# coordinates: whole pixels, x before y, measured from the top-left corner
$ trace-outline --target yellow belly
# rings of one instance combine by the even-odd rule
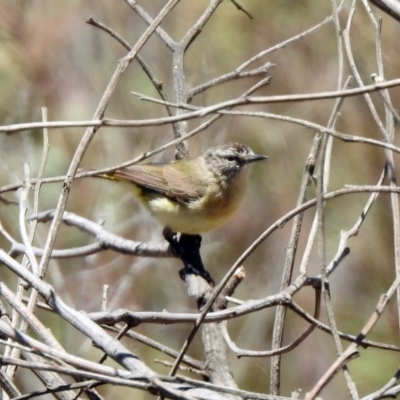
[[[202,198],[189,203],[178,203],[160,195],[154,194],[151,199],[142,197],[142,201],[152,213],[156,219],[164,225],[169,227],[172,231],[190,234],[196,234],[208,232],[216,229],[225,224],[235,213],[243,201],[246,191],[246,186],[241,185],[241,181],[236,184],[231,184],[228,191],[216,186],[211,186],[208,194]]]
[[[225,212],[230,210],[221,210],[220,212],[216,213],[206,209],[201,206],[200,202],[197,202],[186,205],[179,204],[165,198],[152,199],[148,204],[148,206],[155,218],[164,225],[169,227],[172,231],[190,234],[199,234],[217,229],[230,219],[234,212]]]

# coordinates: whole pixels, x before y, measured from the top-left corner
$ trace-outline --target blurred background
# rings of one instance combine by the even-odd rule
[[[18,0],[0,4],[0,116],[2,125],[41,120],[41,107],[48,107],[49,120],[90,120],[119,60],[127,51],[107,34],[85,23],[86,18],[93,16],[112,28],[133,46],[147,26],[124,1],[79,1],[59,2]],[[239,116],[224,116],[206,130],[188,141],[190,156],[198,155],[212,145],[234,141],[246,143],[257,153],[269,155],[269,161],[254,166],[246,203],[229,223],[217,231],[203,236],[203,262],[217,283],[234,262],[259,235],[278,219],[295,207],[305,164],[315,132],[299,125],[264,119]],[[101,310],[102,285],[110,285],[108,309],[124,308],[144,311],[197,312],[178,274],[178,260],[137,258],[106,251],[92,256],[50,262],[47,279],[69,305],[88,312]],[[241,4],[255,17],[250,19],[229,1],[223,2],[185,55],[185,72],[189,89],[235,69],[251,57],[316,25],[331,14],[331,2],[242,0]],[[356,335],[373,311],[379,297],[394,280],[393,229],[389,195],[380,195],[357,235],[348,242],[351,252],[331,278],[332,297],[339,330]],[[259,95],[310,93],[336,90],[338,75],[338,54],[334,27],[332,22],[260,60],[257,65],[270,61],[272,82],[255,93]],[[162,241],[162,227],[138,205],[124,186],[95,179],[74,181],[66,210],[104,225],[109,231],[129,239],[141,241]],[[137,128],[100,128],[84,157],[81,168],[102,168],[122,163],[173,139],[171,126]],[[268,238],[245,262],[246,278],[234,294],[242,300],[263,298],[279,290],[291,226],[290,222]],[[329,335],[316,330],[302,345],[282,357],[282,395],[289,396],[296,389],[309,390],[336,358],[333,340]],[[347,184],[376,184],[385,162],[384,149],[334,140],[329,191]],[[167,116],[164,106],[139,100],[131,91],[158,98],[157,93],[137,62],[132,62],[114,94],[105,116],[110,118],[143,119]],[[43,136],[40,129],[0,136],[0,186],[20,181],[24,178],[23,163],[28,161],[32,177],[37,173],[43,149]],[[394,374],[398,364],[398,354],[368,348],[349,367],[361,395],[377,390]],[[369,195],[357,194],[334,199],[326,205],[326,245],[328,262],[335,254],[342,230],[350,229],[360,214]],[[357,66],[366,85],[372,83],[370,75],[377,72],[375,31],[365,10],[359,3],[351,27],[352,48]],[[233,339],[239,347],[257,350],[269,350],[275,310],[271,309],[229,322],[228,327]],[[49,134],[50,151],[45,173],[47,177],[65,174],[76,148],[84,133],[84,128],[52,129]],[[337,126],[338,131],[382,140],[362,96],[345,99]],[[240,108],[247,111],[261,111],[290,116],[326,125],[335,100],[310,102],[255,105]],[[269,393],[269,359],[237,359],[232,355],[232,370],[241,389]],[[400,78],[400,24],[373,8],[375,15],[382,17],[382,49],[386,80]],[[140,52],[173,101],[172,55],[158,36],[154,35]],[[52,330],[68,351],[97,361],[101,354],[74,329],[48,312],[39,311],[39,316]],[[180,1],[161,25],[174,40],[180,40],[203,12],[208,1]],[[204,106],[235,98],[259,81],[259,77],[231,81],[195,96],[192,104]],[[178,350],[191,329],[189,325],[141,325],[137,331]],[[399,336],[395,300],[369,336],[374,340],[396,344]],[[58,235],[56,248],[70,248],[92,243],[93,238],[74,228],[63,226]],[[18,206],[0,204],[0,218],[5,230],[19,241]],[[123,342],[153,368],[164,375],[168,369],[154,362],[154,358],[167,359],[162,354],[131,341]],[[48,184],[41,189],[40,210],[55,209],[61,184]],[[289,311],[285,333],[285,344],[295,339],[307,325]],[[324,399],[337,399],[347,393],[343,376],[340,372],[323,393]],[[297,273],[315,211],[308,210],[305,217],[296,264]],[[304,290],[294,299],[312,313],[314,297],[312,290]],[[99,390],[106,396],[122,398],[133,390],[109,386]],[[166,1],[150,0],[139,2],[153,18]],[[44,246],[49,224],[40,224],[33,244],[38,247]],[[153,162],[170,161],[174,156],[174,147],[148,160]],[[11,288],[15,288],[16,280],[3,266],[1,273]],[[203,358],[198,338],[188,353],[194,357]],[[400,107],[400,88],[393,88],[391,94],[395,109]],[[309,266],[309,275],[319,274],[315,251]],[[346,27],[349,9],[348,3],[340,15],[341,27]],[[382,119],[384,115],[380,97],[372,95]],[[11,245],[0,236],[0,246],[7,251]],[[190,130],[206,119],[189,121]],[[147,394],[137,391],[135,399],[151,398]],[[351,73],[346,59],[344,70],[345,79]],[[25,380],[19,383],[31,391],[32,383]],[[4,195],[9,199],[18,199],[16,193]]]

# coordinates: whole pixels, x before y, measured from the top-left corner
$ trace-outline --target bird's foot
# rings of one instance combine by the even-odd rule
[[[200,254],[200,250],[202,238],[200,235],[179,234],[172,231],[169,227],[164,227],[163,234],[164,238],[169,242],[172,253],[183,262],[184,268],[179,271],[179,275],[183,281],[187,275],[192,274],[200,276],[206,280],[211,286],[215,285],[214,281],[204,267]]]

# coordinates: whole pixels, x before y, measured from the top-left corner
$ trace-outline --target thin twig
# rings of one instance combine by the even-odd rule
[[[49,122],[45,123],[41,122],[37,122],[7,125],[0,126],[0,133],[10,133],[27,130],[42,128],[79,127],[88,126],[92,127],[109,126],[127,127],[152,126],[164,125],[170,123],[203,117],[227,108],[244,105],[257,104],[266,104],[291,102],[314,101],[325,99],[333,99],[343,97],[351,97],[375,92],[384,89],[400,86],[400,79],[394,79],[388,81],[376,83],[358,88],[350,89],[344,91],[322,92],[311,94],[285,95],[271,96],[252,96],[225,101],[217,104],[201,108],[200,110],[171,117],[139,120],[118,120],[106,118],[93,118],[93,120],[75,122],[63,121]],[[182,107],[186,105],[176,104],[176,107]]]
[[[251,19],[255,19],[254,18],[251,14],[250,12],[249,12],[241,5],[235,0],[230,0],[236,7],[237,9],[241,11],[247,16]]]
[[[60,194],[54,217],[50,227],[44,250],[44,253],[39,266],[40,270],[44,275],[51,257],[51,252],[54,246],[57,234],[61,225],[63,212],[64,213],[70,190],[75,174],[82,159],[89,145],[97,131],[97,127],[90,127],[85,133],[76,150],[68,169]],[[178,0],[170,0],[160,12],[153,22],[137,42],[127,56],[120,60],[116,69],[110,80],[94,114],[93,120],[97,120],[102,118],[111,98],[111,97],[123,74],[131,62],[152,34],[172,8],[180,1]]]
[[[311,324],[300,336],[291,343],[283,347],[267,351],[259,351],[245,350],[238,348],[234,342],[230,338],[225,325],[220,325],[220,328],[228,345],[237,357],[269,357],[277,355],[281,355],[290,351],[295,348],[305,340],[312,332],[316,328],[316,324]],[[315,288],[315,307],[313,319],[318,320],[320,312],[321,290],[320,286]],[[289,307],[293,304],[290,303],[284,307]]]
[[[155,77],[150,68],[144,59],[144,58],[137,54],[136,59],[149,79],[153,84],[154,87],[164,101],[168,101],[168,97],[166,93],[163,88],[162,82]],[[90,18],[85,19],[85,22],[104,31],[117,40],[122,46],[129,51],[132,49],[129,43],[125,40],[117,33],[112,29],[100,21],[92,17],[88,17]],[[172,111],[170,107],[166,107],[169,115],[171,116],[173,115]]]
[[[355,343],[350,344],[346,350],[341,355],[329,368],[312,389],[305,397],[305,400],[311,400],[315,398],[343,365],[357,355],[357,347],[360,346],[362,341],[368,334],[376,324],[391,298],[394,296],[400,284],[400,277],[397,277],[386,293],[381,296],[372,315],[361,330]]]

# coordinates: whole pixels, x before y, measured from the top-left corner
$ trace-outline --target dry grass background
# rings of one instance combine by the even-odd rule
[[[132,46],[147,27],[123,1],[83,1],[53,2],[40,0],[29,2],[17,1],[0,4],[0,116],[2,125],[40,120],[40,107],[48,107],[50,120],[89,120],[92,115],[118,60],[127,52],[106,34],[84,23],[84,19],[92,15],[118,31]],[[189,141],[189,153],[194,156],[214,144],[237,141],[248,144],[257,152],[269,155],[269,160],[254,167],[246,204],[226,226],[203,237],[204,264],[218,282],[235,260],[268,226],[295,206],[301,178],[314,133],[302,126],[264,119],[224,116],[215,124]],[[180,266],[177,260],[143,259],[107,251],[92,256],[51,262],[47,278],[70,306],[87,311],[95,311],[101,308],[102,285],[110,284],[109,309],[192,311],[196,309],[177,273]],[[187,53],[185,71],[188,85],[193,86],[230,71],[252,56],[317,24],[331,13],[331,2],[243,0],[243,5],[255,18],[251,20],[228,1],[223,3]],[[359,234],[348,243],[352,251],[331,278],[332,299],[340,331],[357,334],[373,310],[379,297],[394,279],[392,218],[389,195],[381,195],[372,209]],[[335,90],[338,70],[335,30],[331,23],[266,57],[277,66],[270,70],[273,82],[256,93],[262,95],[309,93]],[[124,187],[94,179],[85,179],[74,182],[67,209],[93,221],[103,221],[107,229],[126,238],[145,241],[162,240],[161,226],[137,205]],[[173,139],[171,126],[139,128],[101,128],[83,159],[82,168],[107,167],[135,157]],[[246,278],[235,294],[239,299],[261,298],[278,291],[291,226],[290,222],[270,237],[245,261]],[[335,350],[330,336],[317,330],[299,347],[283,357],[282,394],[288,396],[297,388],[309,389],[335,359]],[[376,184],[385,161],[382,149],[367,145],[345,143],[334,140],[330,190],[340,188],[345,184]],[[23,162],[29,162],[32,176],[37,173],[42,151],[42,135],[40,129],[0,136],[0,185],[20,181],[23,177]],[[136,99],[131,90],[156,97],[155,91],[138,64],[133,62],[116,91],[105,116],[112,118],[135,119],[153,118],[166,115],[164,107]],[[395,372],[398,365],[398,354],[379,350],[361,350],[363,356],[349,365],[361,396],[377,389]],[[335,254],[341,230],[351,228],[369,195],[357,194],[334,199],[326,206],[326,243],[328,261]],[[230,333],[238,346],[260,350],[269,348],[274,317],[273,309],[229,322]],[[371,73],[377,72],[374,31],[363,7],[358,5],[351,31],[354,56],[365,83],[369,85]],[[83,127],[50,130],[50,154],[45,176],[63,175],[84,132]],[[378,139],[380,135],[362,97],[346,98],[337,126],[341,132]],[[261,105],[242,108],[293,116],[325,125],[335,100]],[[232,369],[240,388],[268,393],[269,359],[238,359],[232,356]],[[400,24],[383,14],[382,45],[386,80],[398,78],[400,69]],[[100,353],[73,328],[41,310],[41,316],[68,351],[97,360]],[[175,39],[180,38],[199,16],[208,1],[181,1],[164,22],[162,27]],[[158,37],[153,36],[140,53],[171,94],[171,55]],[[249,78],[218,86],[196,97],[193,104],[206,105],[233,98],[257,82],[258,78]],[[191,326],[142,325],[136,330],[179,350]],[[398,344],[397,307],[394,299],[369,337],[374,340]],[[58,236],[56,248],[67,248],[91,243],[92,237],[64,225]],[[19,241],[18,207],[0,204],[0,219],[5,229]],[[43,186],[40,204],[41,210],[55,208],[61,184]],[[124,342],[157,371],[167,373],[166,368],[152,362],[164,356],[130,342]],[[323,395],[324,399],[338,399],[347,394],[340,372]],[[289,312],[284,342],[296,338],[306,324]],[[306,211],[296,266],[300,262],[315,210]],[[107,398],[125,398],[132,390],[108,387],[102,391]],[[306,309],[313,310],[313,295],[305,290],[295,299]],[[165,1],[150,0],[142,3],[151,16],[155,16]],[[49,225],[39,225],[35,246],[43,246]],[[169,161],[174,153],[172,148],[154,157],[150,161]],[[400,108],[400,88],[390,90],[395,108]],[[197,340],[188,354],[202,358],[201,347]],[[310,264],[309,274],[319,274],[315,251]],[[3,268],[1,274],[12,288],[15,278]],[[340,15],[342,26],[347,22],[348,4]],[[377,95],[373,97],[382,116],[384,111]],[[144,392],[135,392],[135,399],[149,398]],[[20,384],[31,391],[32,383],[24,379]],[[0,236],[0,245],[8,251],[10,245]],[[351,74],[346,61],[343,76]],[[199,121],[190,121],[189,126],[194,127]]]

